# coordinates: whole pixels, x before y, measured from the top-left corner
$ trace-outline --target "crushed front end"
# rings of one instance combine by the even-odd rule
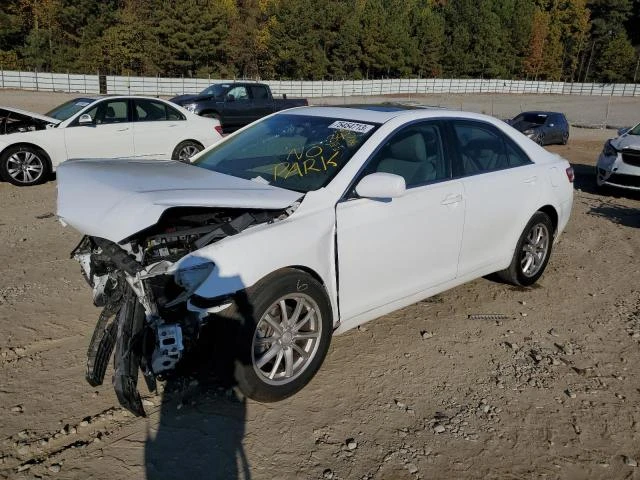
[[[94,304],[103,308],[88,348],[86,379],[90,385],[97,386],[103,383],[109,360],[114,355],[113,385],[120,403],[135,415],[144,416],[145,412],[137,388],[138,374],[140,370],[150,391],[155,391],[157,378],[168,375],[188,352],[196,345],[201,328],[207,320],[207,311],[189,306],[189,300],[195,291],[214,269],[214,263],[206,261],[183,268],[178,268],[178,260],[192,252],[257,224],[273,222],[287,217],[296,206],[286,210],[271,211],[179,207],[167,210],[155,225],[119,243],[102,238],[85,236],[70,255],[80,263],[83,275],[91,287]]]

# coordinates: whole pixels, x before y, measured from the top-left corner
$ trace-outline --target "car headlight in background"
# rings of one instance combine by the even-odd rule
[[[183,269],[178,269],[174,274],[175,282],[182,287],[188,292],[193,292],[198,289],[201,284],[206,280],[213,270],[215,266],[213,262],[207,262],[190,266]]]
[[[604,145],[603,151],[603,155],[606,156],[616,156],[618,152],[611,144],[611,140],[607,140]]]
[[[193,113],[194,113],[197,107],[197,104],[195,103],[192,103],[184,105],[184,108],[189,111]]]

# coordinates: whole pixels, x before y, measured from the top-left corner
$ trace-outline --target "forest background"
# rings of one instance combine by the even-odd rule
[[[5,70],[24,70],[121,75],[149,75],[197,77],[281,79],[446,78],[488,78],[545,80],[572,82],[636,82],[640,77],[640,0],[181,0],[2,0],[0,7],[0,67]]]

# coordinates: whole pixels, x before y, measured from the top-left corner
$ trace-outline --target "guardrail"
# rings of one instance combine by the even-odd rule
[[[451,94],[483,93],[518,94],[548,94],[602,96],[640,96],[640,84],[575,83],[492,79],[380,79],[378,80],[334,80],[311,81],[277,80],[265,81],[276,95],[284,94],[303,97],[332,97],[363,96],[397,94],[401,95],[438,93]],[[0,70],[0,88],[22,89],[27,90],[95,94],[101,93],[118,94],[131,94],[171,96],[181,94],[197,93],[212,83],[234,81],[233,79],[102,76],[102,89],[99,75],[71,74]]]

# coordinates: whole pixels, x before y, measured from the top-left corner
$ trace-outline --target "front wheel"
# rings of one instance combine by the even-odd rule
[[[231,315],[244,326],[236,339],[236,357],[234,376],[240,390],[248,397],[258,401],[271,402],[282,400],[294,394],[308,384],[320,367],[326,355],[330,343],[332,331],[332,313],[326,290],[319,282],[305,272],[290,269],[272,275],[246,291],[246,296],[237,298],[227,315]]]
[[[564,132],[562,136],[561,143],[562,145],[566,145],[568,142],[569,136],[569,132]]]
[[[191,140],[186,140],[177,145],[172,154],[172,159],[180,161],[184,163],[190,163],[190,158],[202,151],[204,147],[199,143],[195,141]]]
[[[45,181],[50,171],[48,157],[44,152],[34,147],[26,145],[11,147],[4,151],[0,159],[0,177],[16,186],[28,186],[40,184]]]
[[[538,210],[533,216],[523,231],[517,244],[510,266],[497,274],[506,282],[520,286],[531,286],[542,276],[550,257],[553,241],[553,225],[548,215]]]

